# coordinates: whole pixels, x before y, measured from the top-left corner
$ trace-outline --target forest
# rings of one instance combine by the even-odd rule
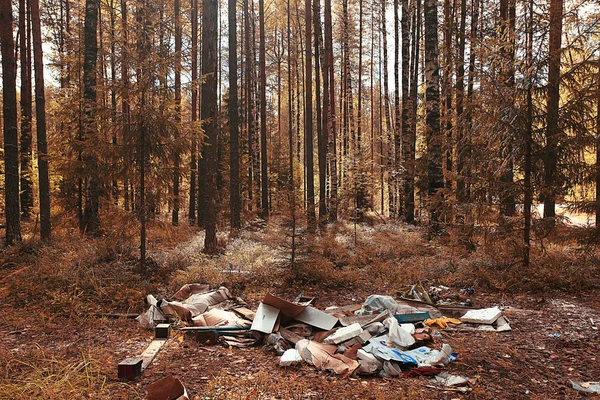
[[[5,306],[0,324],[0,365],[0,398],[143,398],[147,384],[180,367],[188,390],[214,398],[382,398],[393,389],[399,398],[443,398],[458,395],[453,391],[431,392],[426,380],[344,381],[301,368],[280,370],[264,353],[219,349],[211,356],[202,345],[186,345],[183,330],[137,383],[122,383],[115,374],[120,357],[141,347],[150,334],[124,315],[143,312],[146,294],[168,297],[183,285],[197,283],[226,288],[255,307],[267,291],[286,298],[316,296],[318,308],[359,303],[371,293],[404,298],[404,287],[418,285],[430,294],[450,290],[453,305],[501,306],[516,328],[509,336],[486,336],[482,332],[452,333],[452,345],[461,355],[459,373],[478,379],[468,385],[472,398],[570,397],[576,395],[564,375],[600,391],[600,369],[588,351],[582,360],[572,355],[600,341],[596,325],[600,318],[600,59],[600,5],[587,0],[165,0],[0,0],[2,158],[0,162],[0,222],[6,238],[0,248],[0,298]],[[189,364],[208,368],[199,376]],[[225,357],[221,366],[212,365],[214,357]],[[549,371],[543,361],[549,356],[554,365]]]

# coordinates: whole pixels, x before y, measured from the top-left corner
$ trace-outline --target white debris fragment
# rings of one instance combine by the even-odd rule
[[[328,344],[338,344],[355,337],[360,335],[363,331],[359,323],[355,323],[344,328],[340,328],[331,335],[324,339],[323,343]]]
[[[473,310],[468,311],[464,316],[460,318],[461,322],[480,324],[493,324],[502,314],[501,310],[497,307],[492,307],[492,308]]]

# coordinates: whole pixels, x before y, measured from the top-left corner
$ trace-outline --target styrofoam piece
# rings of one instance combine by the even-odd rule
[[[302,359],[299,353],[296,349],[287,349],[283,354],[280,359],[279,364],[280,366],[285,367],[293,365],[302,361]]]
[[[463,322],[469,323],[484,324],[491,324],[495,322],[502,314],[501,310],[497,307],[492,307],[492,308],[473,310],[468,311],[464,316],[459,319]]]
[[[324,339],[323,343],[328,344],[338,344],[355,337],[360,335],[363,331],[359,323],[355,323],[347,327],[341,328],[336,331],[331,335]]]

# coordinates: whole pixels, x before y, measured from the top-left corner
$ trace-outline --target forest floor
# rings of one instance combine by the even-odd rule
[[[572,389],[568,379],[580,382],[600,381],[600,264],[596,245],[582,243],[582,228],[565,228],[536,242],[530,269],[521,268],[514,235],[491,232],[465,235],[462,231],[449,232],[448,236],[428,242],[419,228],[385,224],[372,226],[336,224],[318,237],[301,234],[298,239],[296,268],[289,267],[289,230],[283,222],[245,227],[235,238],[219,236],[225,248],[222,254],[211,258],[201,253],[203,234],[189,227],[174,228],[165,223],[153,222],[150,231],[151,258],[149,275],[142,277],[137,267],[134,225],[120,224],[119,230],[94,239],[80,237],[75,231],[59,231],[51,244],[43,244],[31,239],[16,247],[1,250],[0,261],[0,399],[71,399],[86,398],[129,399],[144,398],[147,385],[171,373],[182,381],[192,399],[461,399],[560,399],[586,396]],[[451,373],[476,379],[469,393],[460,393],[432,388],[427,378],[343,378],[316,370],[307,364],[286,368],[277,367],[278,356],[259,347],[241,349],[202,345],[187,341],[177,331],[142,376],[134,382],[117,381],[117,364],[124,358],[138,355],[153,339],[153,332],[143,329],[133,319],[104,317],[100,313],[138,313],[144,311],[144,298],[148,293],[160,298],[171,295],[183,284],[196,282],[227,286],[234,295],[244,298],[253,310],[267,292],[292,300],[300,293],[316,297],[316,306],[360,304],[370,294],[396,295],[405,284],[448,285],[455,294],[462,288],[473,287],[476,293],[471,297],[474,307],[503,306],[513,330],[505,333],[441,331],[434,347],[448,342],[460,357],[445,368]]]

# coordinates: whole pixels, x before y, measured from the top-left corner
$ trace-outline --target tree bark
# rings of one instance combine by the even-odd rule
[[[441,138],[440,133],[440,106],[438,46],[438,36],[437,5],[436,0],[424,0],[424,18],[425,30],[424,34],[425,46],[425,68],[426,90],[426,130],[427,160],[429,208],[433,233],[439,230],[439,221],[441,206],[441,201],[438,191],[443,187]]]
[[[331,0],[325,0],[324,7],[324,33],[325,39],[324,50],[325,54],[324,61],[324,69],[329,76],[327,80],[329,87],[328,93],[324,88],[324,92],[327,92],[329,107],[327,123],[328,137],[328,157],[329,173],[331,185],[330,191],[329,220],[333,222],[337,219],[337,193],[338,189],[337,168],[337,139],[335,121],[335,96],[334,73],[333,45],[332,34],[332,23]]]
[[[2,84],[4,144],[5,202],[6,234],[6,244],[11,245],[21,240],[19,204],[19,175],[17,115],[16,74],[15,46],[13,36],[12,6],[10,0],[0,0],[0,34],[2,61]]]
[[[50,205],[50,189],[48,165],[48,157],[46,127],[45,96],[44,84],[45,86],[42,46],[42,41],[39,0],[31,0],[31,10],[33,43],[34,65],[35,72],[36,122],[37,148],[38,152],[37,159],[38,163],[39,187],[40,217],[40,232],[42,240],[49,240],[51,236]]]
[[[181,128],[181,61],[182,39],[182,31],[180,11],[180,0],[174,0],[175,37],[175,72],[174,76],[175,92],[175,97],[176,127],[174,140],[175,144],[174,152],[173,179],[173,197],[172,224],[176,227],[179,223],[180,191],[179,185],[180,177],[180,161],[179,131]]]
[[[409,122],[409,131],[407,139],[409,143],[408,147],[410,152],[409,159],[406,166],[407,172],[412,178],[408,180],[408,185],[406,189],[407,197],[405,200],[406,211],[405,209],[406,222],[411,223],[415,221],[415,197],[414,182],[415,174],[416,136],[417,128],[418,90],[420,46],[421,22],[421,0],[417,0],[413,18],[412,47],[412,53],[410,77],[410,92],[411,106]]]
[[[21,125],[20,140],[20,195],[21,217],[24,221],[30,219],[33,206],[32,158],[32,108],[31,43],[31,25],[28,8],[29,2],[25,0],[19,0],[19,29],[20,35],[19,48],[20,52],[21,90],[21,97],[20,101],[21,109],[20,127]]]
[[[84,101],[83,146],[85,147],[83,159],[85,166],[86,181],[85,194],[85,203],[82,220],[82,232],[91,235],[98,235],[100,226],[99,211],[99,184],[97,174],[97,158],[95,154],[95,147],[93,142],[97,140],[96,123],[96,83],[98,46],[97,39],[97,28],[99,4],[99,0],[86,0],[84,31],[83,95]]]
[[[463,141],[465,128],[464,114],[464,87],[465,65],[466,29],[466,21],[467,7],[466,0],[461,0],[460,13],[460,21],[458,37],[457,75],[456,80],[456,113],[457,117],[456,152],[456,196],[458,204],[466,201],[465,190],[465,180],[463,174],[463,169],[465,154],[465,147]],[[473,47],[471,47],[471,53],[475,53]],[[472,21],[477,22],[474,15]]]
[[[237,66],[237,34],[236,11],[236,0],[228,0],[229,36],[229,117],[230,139],[230,219],[231,230],[241,228],[241,214],[239,158],[239,120],[238,97]]]
[[[555,207],[556,200],[560,185],[558,179],[558,155],[560,143],[559,112],[560,88],[561,44],[562,34],[563,0],[550,0],[550,9],[549,44],[548,79],[547,114],[546,145],[544,152],[544,209],[543,218],[550,218],[556,216]]]
[[[191,86],[191,120],[192,126],[190,160],[190,177],[189,200],[188,217],[190,225],[194,225],[196,221],[196,206],[197,190],[196,186],[197,180],[197,153],[198,147],[196,127],[198,108],[198,0],[191,0],[191,77],[192,81]]]
[[[305,46],[306,51],[305,62],[305,93],[306,97],[305,110],[305,151],[306,173],[307,201],[307,221],[309,229],[314,231],[316,227],[315,198],[314,187],[314,165],[313,156],[314,152],[313,125],[313,116],[312,109],[313,105],[312,92],[312,32],[312,13],[310,0],[305,0]]]
[[[399,19],[398,15],[399,11],[399,0],[394,0],[394,90],[394,132],[393,155],[393,167],[391,172],[390,189],[390,204],[393,204],[393,209],[390,207],[390,216],[396,218],[398,217],[400,213],[399,182],[399,176],[402,134],[401,129],[400,81],[400,65],[399,60],[400,50],[400,36]]]
[[[203,0],[202,7],[202,74],[205,78],[202,85],[202,101],[201,118],[204,122],[204,132],[207,138],[206,144],[203,148],[203,155],[206,181],[205,226],[205,252],[211,254],[217,252],[216,219],[217,197],[216,182],[218,134],[217,117],[217,67],[216,63],[217,41],[217,0]]]
[[[268,176],[267,139],[266,100],[266,82],[265,27],[264,4],[264,0],[259,0],[259,58],[260,80],[260,117],[261,123],[260,127],[261,143],[261,147],[260,151],[261,155],[261,216],[266,219],[269,215],[269,200],[268,185],[269,181]]]
[[[410,38],[409,15],[408,0],[402,0],[402,17],[401,21],[402,29],[402,73],[401,77],[402,89],[402,118],[401,122],[402,142],[402,150],[404,171],[403,196],[403,213],[405,221],[412,222],[414,216],[410,209],[411,208],[410,199],[415,195],[410,192],[414,192],[414,178],[412,171],[413,158],[411,154],[411,139],[409,133],[409,117],[413,99],[409,95],[410,53]]]

